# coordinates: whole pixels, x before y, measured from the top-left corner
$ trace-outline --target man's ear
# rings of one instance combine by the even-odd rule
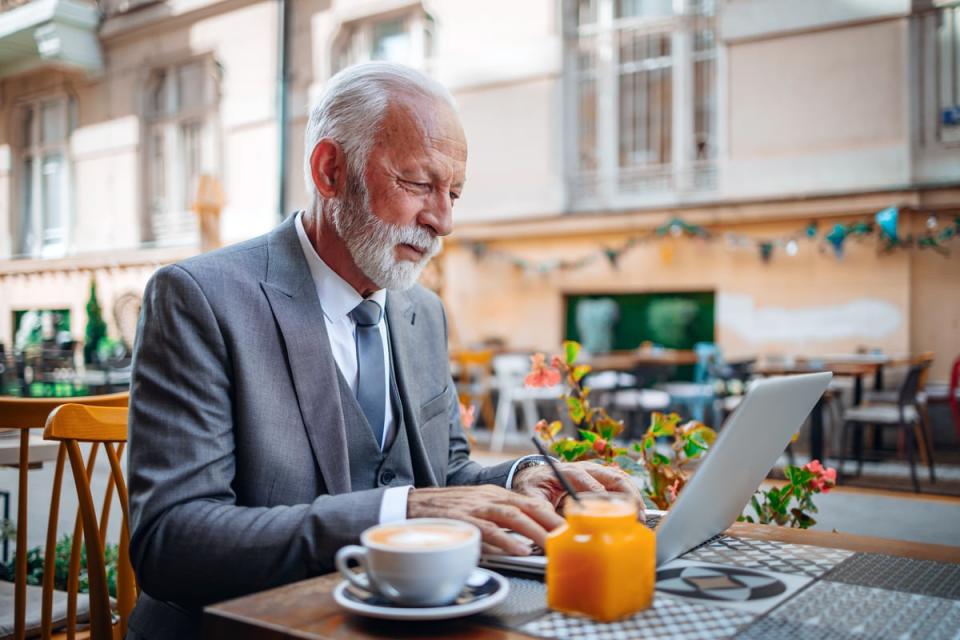
[[[321,138],[314,147],[310,159],[311,174],[314,185],[321,197],[326,198],[336,197],[342,193],[346,180],[346,159],[345,154],[341,146],[331,138]]]

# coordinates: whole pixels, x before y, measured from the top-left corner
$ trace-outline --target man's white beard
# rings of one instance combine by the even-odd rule
[[[404,290],[413,286],[428,263],[442,248],[442,240],[415,222],[405,226],[389,224],[378,217],[370,209],[368,193],[362,177],[349,173],[346,193],[343,198],[330,201],[331,218],[335,229],[344,242],[353,260],[367,278],[379,287],[391,290]],[[398,259],[395,252],[399,244],[409,244],[425,253],[418,261]]]

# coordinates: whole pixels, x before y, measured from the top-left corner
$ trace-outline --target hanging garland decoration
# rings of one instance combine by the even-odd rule
[[[888,253],[898,248],[907,249],[914,247],[923,250],[930,249],[944,256],[950,256],[948,243],[960,237],[960,215],[955,215],[950,224],[941,227],[938,217],[933,214],[927,218],[924,232],[916,237],[900,233],[900,208],[888,207],[875,214],[872,218],[847,224],[837,223],[821,236],[818,221],[811,221],[802,229],[777,238],[757,238],[734,232],[723,233],[723,239],[730,250],[752,249],[763,263],[768,264],[779,250],[791,258],[798,254],[801,242],[806,241],[816,245],[822,250],[831,250],[838,261],[843,258],[847,243],[851,239],[859,242],[876,237],[879,252]],[[581,269],[603,259],[616,271],[623,255],[639,245],[661,240],[685,237],[711,241],[717,239],[708,229],[675,217],[660,227],[632,236],[618,246],[602,246],[595,252],[576,259],[555,259],[539,262],[531,261],[511,253],[492,249],[484,242],[465,242],[477,261],[489,258],[499,259],[526,273],[537,273],[543,275],[556,271],[569,271]]]

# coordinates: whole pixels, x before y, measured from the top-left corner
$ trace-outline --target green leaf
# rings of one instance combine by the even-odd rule
[[[630,446],[630,447],[633,451],[637,453],[641,453],[644,447],[646,446],[641,446],[641,443],[637,442],[633,442]],[[646,440],[645,442],[644,440],[644,445],[645,445]]]
[[[597,421],[596,426],[599,433],[604,439],[609,440],[619,434],[623,429],[623,424],[609,417],[604,412],[604,417]]]
[[[800,509],[794,508],[791,511],[797,526],[802,529],[806,529],[816,524],[816,520],[811,517]]]
[[[566,401],[568,408],[569,415],[575,424],[580,424],[585,416],[584,408],[580,400],[575,397],[567,397]]]
[[[578,460],[582,458],[589,452],[593,449],[591,443],[585,441],[577,442],[573,448],[575,455],[574,459]]]
[[[670,459],[666,456],[660,453],[656,452],[653,455],[652,460],[653,464],[658,465],[663,465],[665,466],[670,464]]]
[[[597,438],[597,434],[587,430],[583,429],[578,429],[579,433],[582,439],[586,441],[591,443],[595,442]]]
[[[651,448],[652,447],[654,443],[654,439],[651,437],[645,437],[643,441],[643,449],[647,450]]]
[[[683,449],[684,453],[688,459],[693,459],[698,457],[705,451],[705,447],[703,447],[691,439],[686,442]]]
[[[576,360],[580,350],[580,344],[575,341],[565,341],[563,344],[566,362],[568,365],[572,366]]]
[[[758,517],[762,515],[762,508],[757,498],[755,493],[751,498],[751,504],[754,510]]]
[[[554,438],[562,431],[563,425],[559,420],[552,422],[549,427],[549,432],[550,436]]]
[[[582,364],[575,367],[572,373],[573,378],[576,382],[580,382],[585,375],[591,371],[591,365]]]
[[[676,431],[676,425],[680,418],[675,414],[670,414],[668,417],[661,413],[655,412],[652,417],[651,425],[648,431],[655,437],[673,436]]]

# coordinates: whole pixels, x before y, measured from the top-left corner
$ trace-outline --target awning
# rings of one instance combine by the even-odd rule
[[[34,0],[0,13],[0,77],[16,74],[48,66],[77,69],[90,73],[102,71],[103,63],[97,32],[100,18],[96,3],[79,0]]]

